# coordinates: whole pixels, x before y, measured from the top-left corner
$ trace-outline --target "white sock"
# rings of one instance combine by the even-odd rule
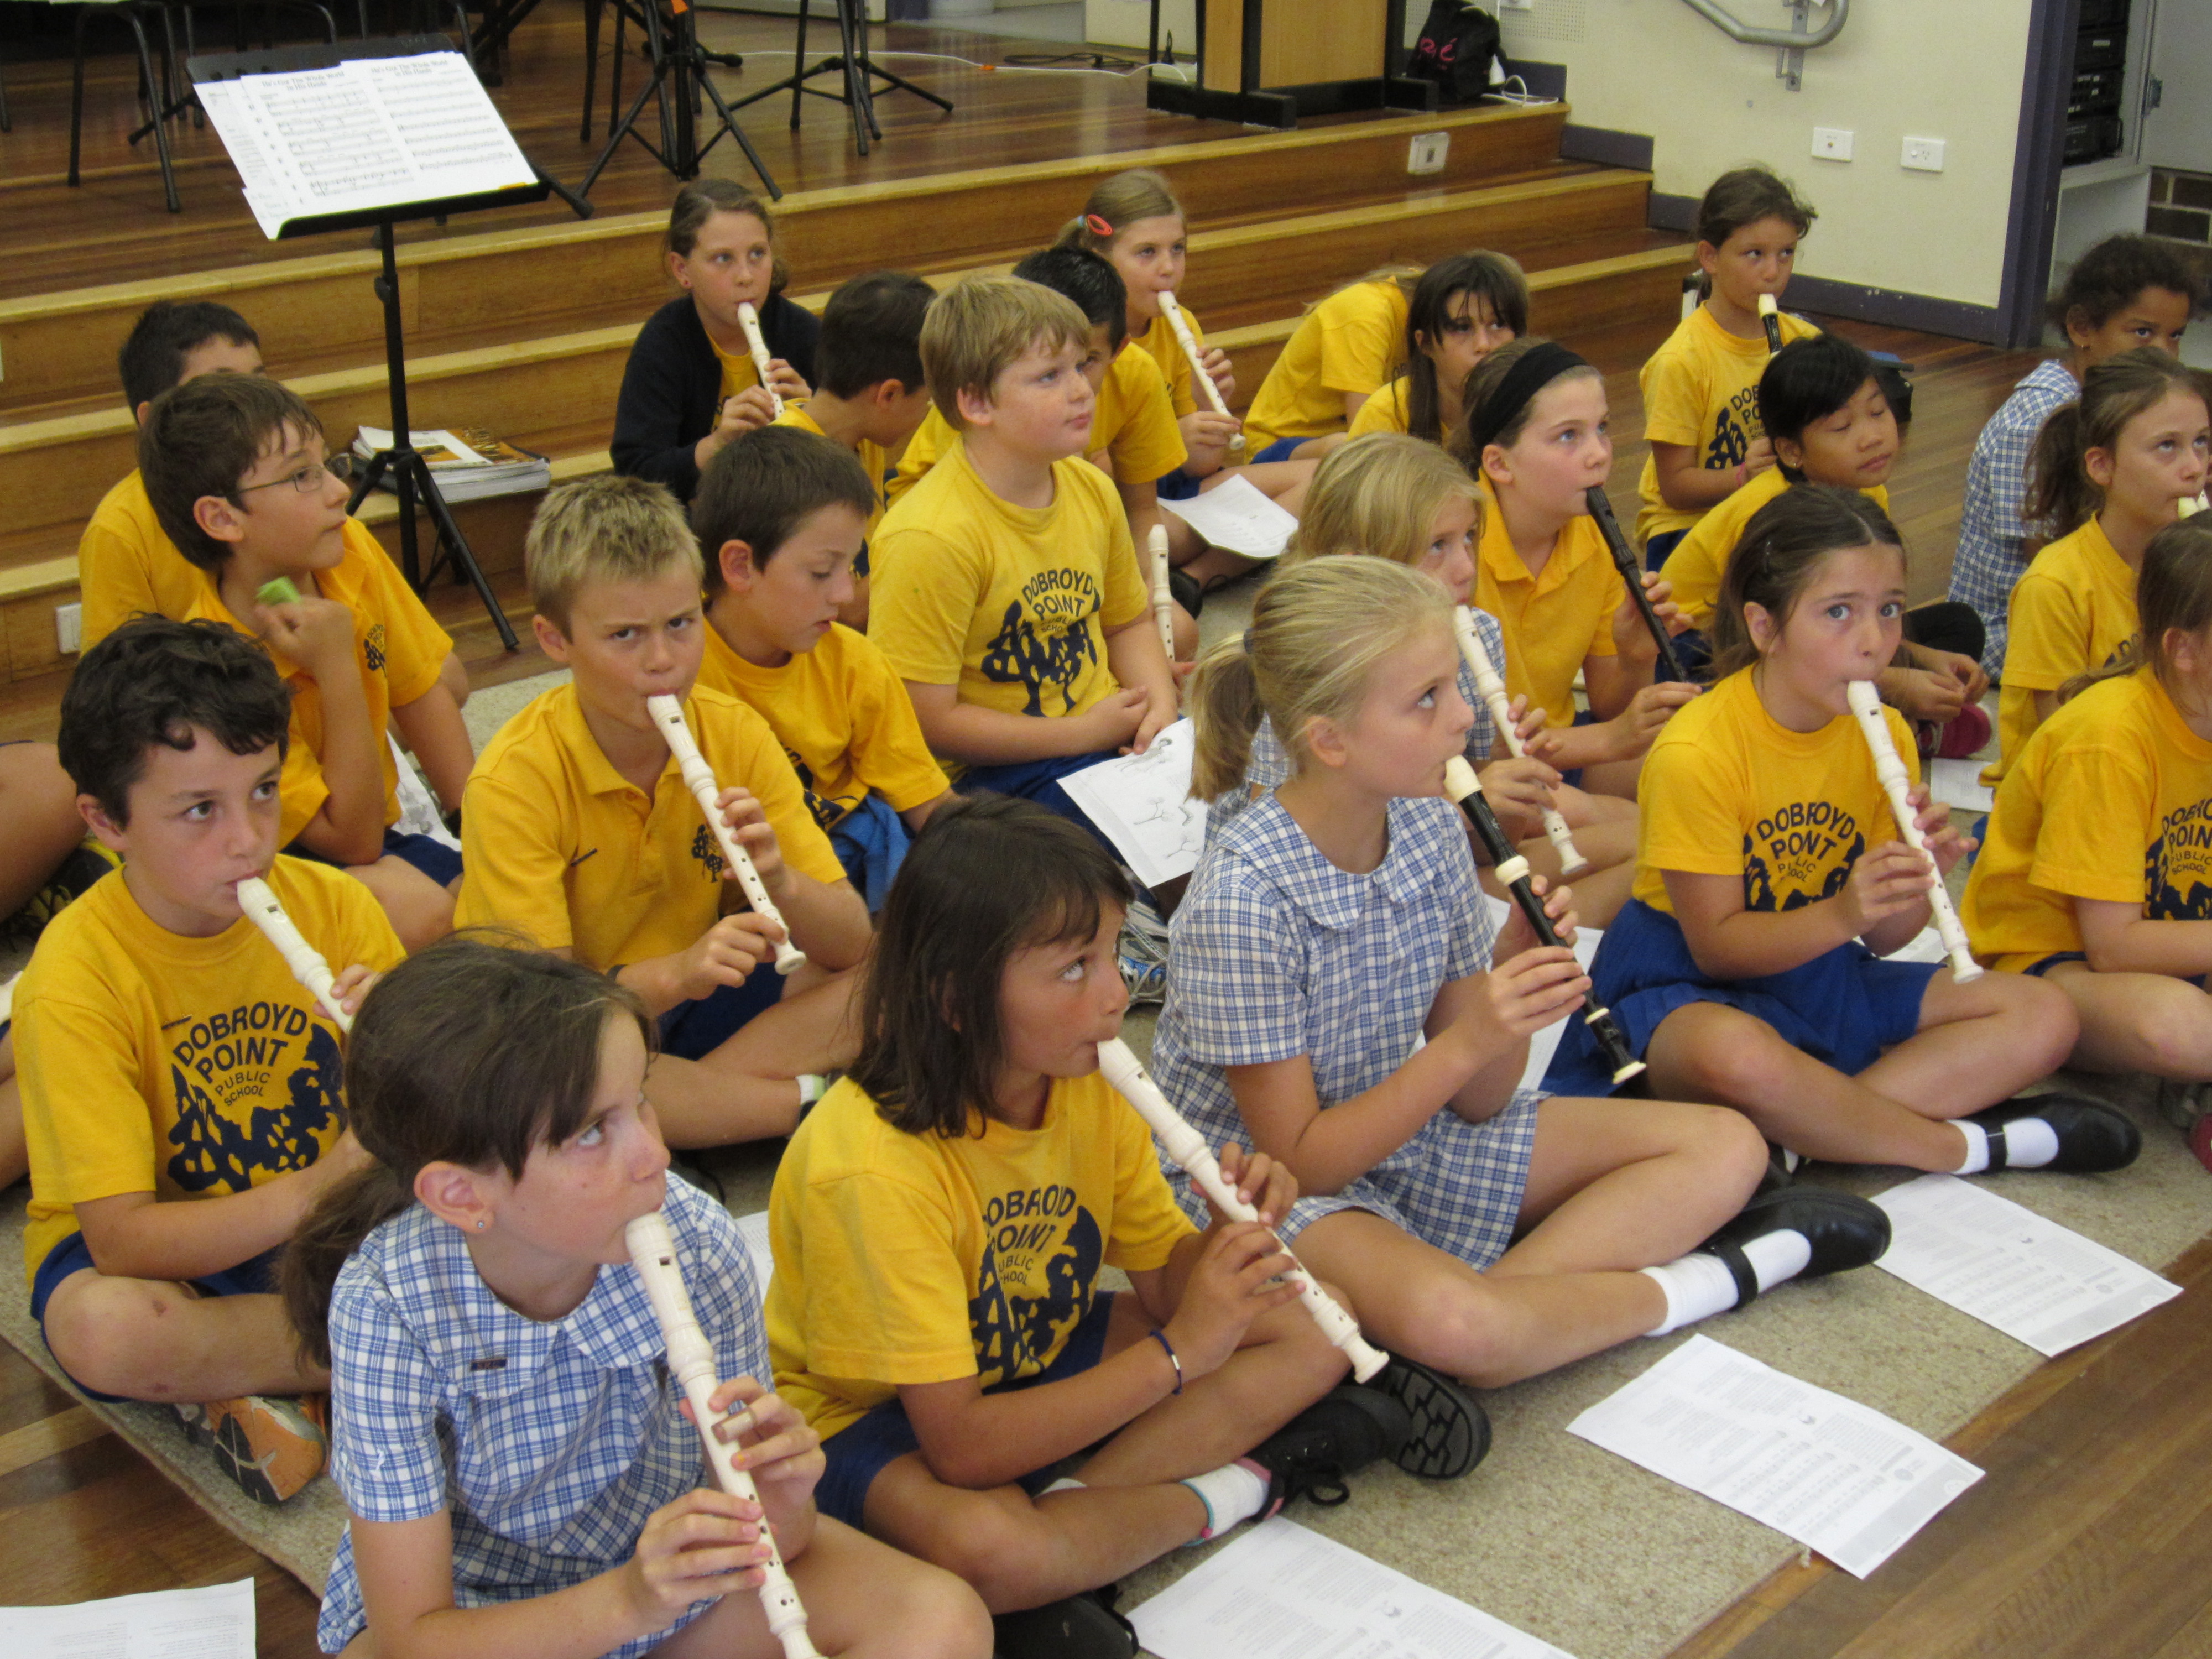
[[[1054,1481],[1038,1495],[1040,1498],[1066,1491],[1085,1489],[1084,1483],[1069,1477],[1063,1477]]]
[[[1966,1139],[1967,1148],[1964,1159],[1953,1173],[1968,1175],[1985,1171],[1989,1166],[1988,1139],[1986,1133],[1980,1125],[1957,1119],[1951,1124]]]
[[[1657,1338],[1715,1314],[1729,1310],[1737,1304],[1738,1289],[1733,1274],[1721,1259],[1706,1252],[1695,1252],[1666,1264],[1643,1268],[1640,1273],[1657,1282],[1667,1299],[1667,1315],[1661,1324],[1645,1334]]]
[[[2003,1127],[2008,1167],[2025,1169],[2041,1167],[2053,1161],[2058,1153],[2058,1143],[2055,1130],[2048,1121],[2036,1115],[2026,1115],[2008,1121]]]
[[[1784,1229],[1748,1240],[1741,1248],[1753,1270],[1761,1293],[1797,1275],[1811,1262],[1811,1246],[1804,1236],[1793,1229]]]
[[[1269,1481],[1255,1465],[1240,1461],[1181,1481],[1200,1497],[1207,1514],[1207,1526],[1193,1542],[1205,1541],[1218,1537],[1231,1527],[1260,1513],[1267,1500]]]

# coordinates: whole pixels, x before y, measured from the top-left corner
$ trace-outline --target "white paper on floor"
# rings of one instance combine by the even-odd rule
[[[1250,1530],[1130,1613],[1144,1650],[1164,1659],[1571,1659],[1561,1650],[1279,1516]]]
[[[0,1653],[19,1656],[77,1656],[79,1659],[255,1659],[256,1640],[253,1581],[249,1578],[215,1586],[148,1593],[61,1606],[0,1607]]]
[[[1152,888],[1192,872],[1205,842],[1206,804],[1189,799],[1195,727],[1187,717],[1161,730],[1142,755],[1122,756],[1063,777],[1062,787],[1107,838],[1145,885]]]
[[[1702,1335],[1695,1335],[1641,1376],[1571,1421],[1569,1431],[1796,1539],[1863,1579],[1984,1473],[1936,1443],[1869,1407],[1782,1373]]]
[[[1298,520],[1243,477],[1234,476],[1216,487],[1185,499],[1159,501],[1159,507],[1185,521],[1210,544],[1252,559],[1273,559],[1281,554]]]
[[[1985,763],[1980,761],[1936,759],[1928,766],[1930,798],[1950,807],[1972,812],[1987,812],[1993,809],[1994,789],[1979,782],[1979,775]]]
[[[2050,1357],[2090,1340],[2179,1295],[2180,1288],[2128,1258],[1970,1182],[1937,1173],[1900,1184],[1875,1200],[1893,1218],[1893,1242],[1878,1265],[1896,1277]]]

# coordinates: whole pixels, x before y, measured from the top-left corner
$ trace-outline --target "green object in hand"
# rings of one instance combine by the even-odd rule
[[[301,596],[295,586],[289,578],[279,575],[264,583],[258,591],[256,597],[262,605],[268,605],[296,603]]]

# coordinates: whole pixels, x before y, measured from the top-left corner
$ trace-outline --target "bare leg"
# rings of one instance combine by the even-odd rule
[[[452,932],[456,895],[404,860],[389,853],[366,865],[348,866],[347,872],[368,888],[384,909],[404,949],[411,953]]]
[[[726,1145],[789,1133],[797,1124],[799,1103],[797,1077],[847,1066],[858,1053],[858,1039],[850,1009],[859,982],[858,970],[848,970],[808,989],[787,988],[781,1000],[752,1019],[713,1052],[696,1062],[665,1055],[654,1059],[648,1073],[648,1090],[668,1144],[680,1149]]]
[[[328,1371],[302,1362],[279,1297],[269,1294],[198,1297],[185,1286],[167,1282],[112,1277],[88,1268],[71,1274],[57,1286],[46,1305],[46,1334],[57,1358],[74,1378],[99,1391],[156,1403],[197,1402],[254,1394],[289,1395],[327,1390]]]
[[[27,1152],[19,1079],[16,1073],[11,1031],[0,1037],[0,1190],[13,1185],[27,1173]]]
[[[2161,975],[2094,971],[2084,962],[2057,964],[2044,977],[2071,998],[2081,1026],[2069,1062],[2077,1067],[2101,1073],[2142,1072],[2165,1078],[2190,1080],[2212,1079],[2212,999],[2187,981]]]
[[[2005,1100],[2067,1063],[2079,1029],[2067,994],[2057,987],[2026,975],[1994,972],[1961,986],[1945,969],[1932,977],[1923,994],[1917,1031],[1858,1074],[1857,1082],[1928,1117],[1944,1120],[1960,1117]]]
[[[86,834],[86,823],[76,810],[76,788],[59,764],[55,746],[46,743],[15,743],[0,747],[0,919],[14,915],[40,890]]]
[[[787,1566],[806,1612],[810,1638],[826,1653],[854,1659],[989,1659],[994,1638],[988,1614],[973,1590],[951,1573],[914,1559],[827,1517],[819,1517],[809,1548]],[[769,1632],[759,1595],[744,1591],[726,1596],[712,1609],[653,1650],[654,1659],[781,1659],[781,1649]]]

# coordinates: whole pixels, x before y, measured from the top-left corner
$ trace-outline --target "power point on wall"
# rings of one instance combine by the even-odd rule
[[[1846,161],[1852,160],[1854,132],[1850,130],[1816,127],[1813,130],[1812,155],[1815,158]]]
[[[82,647],[82,605],[76,602],[58,606],[55,612],[58,650],[64,654],[76,653]]]
[[[1903,140],[1901,166],[1908,169],[1941,173],[1944,167],[1945,141],[1940,139],[1907,137]]]
[[[1534,8],[1533,0],[1497,0],[1498,10],[1532,11]]]
[[[1445,166],[1449,147],[1449,133],[1440,131],[1414,135],[1410,140],[1407,171],[1413,175],[1440,173]]]

